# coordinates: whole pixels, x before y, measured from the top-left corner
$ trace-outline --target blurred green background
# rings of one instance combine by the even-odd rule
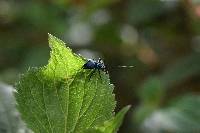
[[[30,132],[26,128],[14,106],[15,103],[12,94],[14,82],[19,79],[19,74],[24,72],[30,67],[42,66],[47,64],[50,49],[48,46],[48,32],[65,41],[74,51],[88,58],[96,59],[103,58],[110,75],[111,81],[115,86],[114,94],[116,94],[117,106],[116,111],[129,104],[133,106],[126,116],[124,122],[118,133],[200,133],[200,29],[200,0],[94,0],[0,0],[0,133],[23,133]],[[135,66],[132,68],[118,68],[119,65]]]

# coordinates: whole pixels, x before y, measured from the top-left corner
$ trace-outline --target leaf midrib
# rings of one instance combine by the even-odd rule
[[[77,128],[76,128],[78,124],[80,121],[80,120],[84,115],[85,114],[87,113],[89,109],[92,105],[92,104],[95,99],[97,95],[97,88],[98,90],[97,86],[98,80],[95,80],[95,93],[92,98],[92,99],[86,109],[82,114],[83,115],[79,116],[74,129],[73,131],[76,132]],[[93,123],[95,121],[99,118],[103,116],[98,117],[96,116],[100,114],[97,113],[94,118],[95,119],[91,122],[90,126],[89,124],[87,128],[91,128],[90,127]],[[81,111],[82,107],[81,107],[80,111]],[[91,73],[87,74],[90,75],[90,74]]]

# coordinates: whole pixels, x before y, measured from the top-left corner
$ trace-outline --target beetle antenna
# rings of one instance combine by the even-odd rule
[[[135,66],[126,66],[122,65],[124,66],[118,66],[116,67],[123,68],[133,68]]]

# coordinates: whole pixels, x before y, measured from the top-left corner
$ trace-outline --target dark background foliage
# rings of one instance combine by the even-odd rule
[[[200,2],[197,0],[99,0],[0,0],[0,80],[3,85],[0,89],[5,89],[6,84],[13,85],[20,73],[24,72],[30,67],[46,65],[49,57],[49,50],[47,38],[47,33],[50,33],[65,41],[76,53],[79,53],[88,58],[98,59],[100,57],[104,59],[106,65],[110,75],[111,81],[115,86],[115,91],[117,103],[116,111],[118,111],[124,106],[129,104],[133,106],[125,118],[124,123],[120,129],[119,133],[150,132],[157,133],[164,132],[200,132],[200,99],[199,95],[200,89]],[[0,97],[1,108],[0,113],[0,122],[7,126],[0,126],[0,132],[19,132],[16,127],[18,125],[8,126],[14,124],[6,120],[1,116],[5,115],[6,109],[13,110],[13,107],[7,107],[4,99]],[[134,66],[133,68],[117,68],[121,65]],[[8,118],[13,116],[8,114]],[[20,128],[25,128],[21,125]]]

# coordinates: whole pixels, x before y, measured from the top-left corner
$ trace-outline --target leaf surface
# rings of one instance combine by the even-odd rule
[[[110,83],[108,75],[101,71],[101,79],[97,72],[95,72],[90,79],[90,75],[93,70],[83,70],[82,67],[86,60],[79,56],[73,53],[70,49],[65,47],[65,43],[64,42],[49,34],[49,43],[52,50],[51,53],[51,57],[47,66],[40,68],[33,68],[29,69],[27,73],[23,75],[20,80],[16,85],[16,91],[15,95],[17,102],[17,107],[26,123],[35,133],[82,133],[87,129],[103,123],[103,122],[112,118],[114,114],[115,103],[113,91],[113,85]]]
[[[176,99],[177,100],[172,100],[168,107],[160,109],[156,111],[150,116],[145,120],[143,125],[147,132],[164,132],[191,133],[195,133],[200,132],[200,126],[199,128],[200,118],[200,112],[199,114],[200,106],[200,96],[192,94],[189,94],[185,95]]]
[[[90,129],[85,133],[116,133],[122,123],[124,117],[126,113],[130,108],[130,106],[127,106],[123,108],[116,116],[105,122],[104,123],[103,125],[95,127],[96,128]]]

